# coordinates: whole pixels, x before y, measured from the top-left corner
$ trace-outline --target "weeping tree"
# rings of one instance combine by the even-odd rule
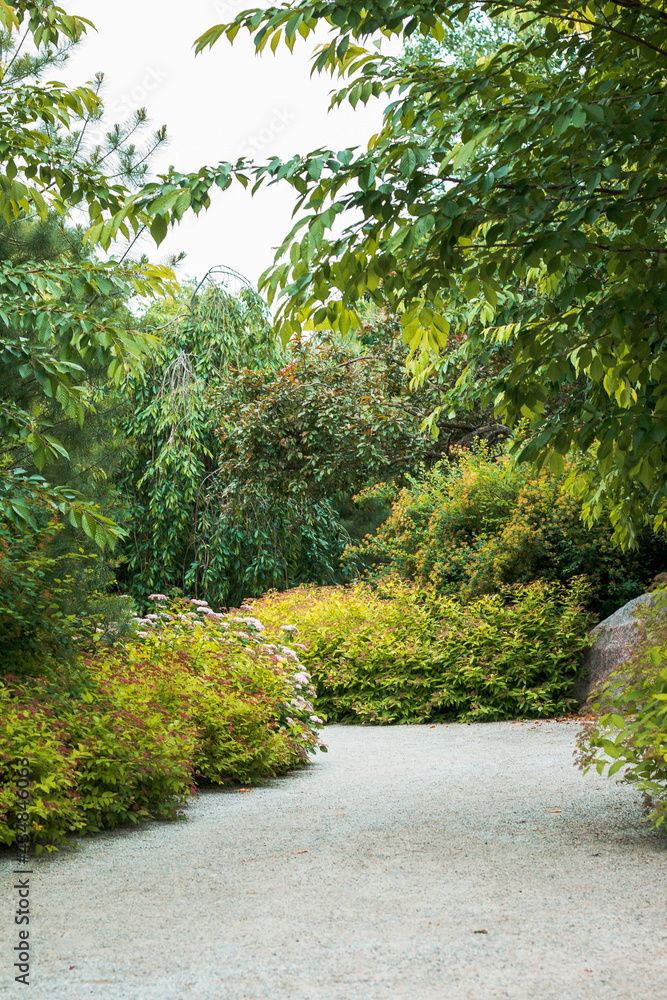
[[[272,336],[266,305],[244,279],[228,268],[213,268],[200,284],[185,289],[181,295],[152,306],[142,318],[142,329],[160,340],[152,363],[128,380],[116,433],[128,444],[129,452],[119,484],[131,517],[130,533],[123,547],[123,577],[137,597],[172,588],[206,596],[219,605],[240,600],[248,593],[285,583],[286,569],[306,540],[311,512],[300,506],[292,510],[288,501],[282,504],[256,484],[251,489],[221,476],[220,411],[237,374],[244,369],[272,370],[279,364],[283,351]]]

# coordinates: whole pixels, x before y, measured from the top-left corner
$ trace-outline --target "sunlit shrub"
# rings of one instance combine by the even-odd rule
[[[581,522],[579,501],[565,489],[565,474],[559,477],[528,465],[516,465],[507,454],[491,454],[483,448],[461,451],[456,462],[440,464],[400,492],[387,519],[377,533],[348,548],[344,560],[372,578],[394,572],[423,586],[434,586],[438,593],[468,601],[487,593],[498,593],[503,586],[527,583],[539,579],[564,582],[584,574],[590,583],[588,606],[602,618],[644,590],[652,576],[667,564],[667,544],[647,529],[640,535],[637,549],[625,553],[613,544],[611,523],[603,518],[590,527]],[[362,505],[374,497],[373,489],[358,497]]]
[[[329,722],[412,723],[446,719],[489,720],[526,716],[543,717],[566,713],[576,705],[570,689],[586,644],[590,617],[582,608],[587,588],[578,580],[568,587],[558,584],[535,584],[507,589],[500,595],[487,595],[467,605],[394,581],[374,591],[363,585],[345,588],[299,588],[286,593],[270,595],[252,604],[272,635],[297,624],[304,649],[301,654],[318,689],[318,706]]]
[[[68,833],[94,831],[130,821],[174,815],[198,782],[251,784],[301,765],[320,744],[317,731],[322,722],[313,709],[314,688],[290,644],[263,642],[261,624],[252,616],[219,616],[201,601],[170,603],[159,599],[154,610],[137,622],[138,638],[123,644],[103,645],[82,664],[88,680],[75,695],[58,689],[45,678],[28,681],[7,676],[0,689],[0,841],[10,845],[16,836],[17,795],[16,761],[25,757],[30,763],[32,796],[29,808],[34,844],[51,848]]]

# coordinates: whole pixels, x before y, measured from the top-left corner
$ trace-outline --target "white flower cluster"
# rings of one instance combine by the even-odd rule
[[[231,618],[231,621],[236,621],[241,622],[251,627],[257,631],[257,632],[261,632],[265,630],[263,625],[257,618],[253,617],[242,617],[236,616]]]
[[[282,670],[287,686],[285,694],[283,722],[291,729],[295,738],[303,738],[312,748],[315,735],[314,727],[323,725],[323,720],[315,713],[313,702],[317,696],[310,674],[302,668],[296,648],[305,649],[304,644],[296,643],[291,646],[260,641],[265,628],[261,621],[253,616],[229,616],[213,610],[205,599],[179,599],[171,602],[169,606],[158,606],[156,610],[134,619],[138,637],[158,642],[175,640],[180,635],[196,635],[204,641],[219,643],[236,643],[246,647],[250,653],[253,649],[269,655],[273,662]],[[300,630],[295,624],[286,624],[280,627],[290,638]],[[154,594],[149,599],[161,603],[169,600],[166,595]],[[245,604],[241,610],[253,610]],[[188,604],[192,610],[184,610]]]

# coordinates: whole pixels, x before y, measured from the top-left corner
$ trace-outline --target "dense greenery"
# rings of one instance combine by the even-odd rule
[[[265,778],[303,764],[318,745],[317,729],[320,723],[310,703],[315,694],[291,646],[263,644],[260,623],[253,618],[226,619],[198,601],[167,605],[161,598],[154,612],[137,621],[138,635],[122,647],[102,645],[80,663],[78,695],[41,677],[27,683],[9,675],[0,684],[0,843],[13,844],[17,832],[16,816],[22,807],[15,783],[19,761],[26,761],[32,785],[28,809],[32,839],[38,850],[53,849],[68,833],[84,833],[159,816],[172,817],[198,782],[255,784]]]
[[[257,295],[248,289],[236,297],[216,282],[205,282],[199,287],[186,287],[179,296],[153,305],[142,319],[142,329],[161,338],[151,362],[123,385],[114,422],[116,437],[123,442],[125,460],[117,481],[124,507],[131,512],[131,529],[122,549],[124,575],[130,588],[142,598],[154,591],[176,587],[205,595],[217,603],[225,603],[230,587],[210,570],[210,552],[205,525],[208,498],[221,465],[218,432],[221,411],[215,394],[233,382],[233,374],[241,364],[274,365],[279,357],[271,342],[265,307]]]
[[[314,68],[344,78],[332,102],[365,103],[382,93],[391,96],[382,129],[363,150],[320,150],[283,162],[276,158],[249,169],[260,182],[285,181],[294,187],[301,212],[265,282],[270,296],[284,294],[281,328],[285,340],[304,325],[350,327],[359,295],[382,295],[402,310],[403,333],[414,355],[414,371],[421,379],[450,361],[453,348],[467,361],[467,373],[445,405],[456,410],[482,395],[509,424],[528,416],[532,433],[520,444],[521,457],[548,462],[559,472],[572,445],[596,455],[596,461],[575,484],[592,519],[608,507],[619,539],[629,542],[646,518],[660,528],[667,508],[664,330],[666,188],[664,79],[667,33],[665,0],[585,5],[548,0],[469,3],[465,0],[403,4],[295,0],[272,8],[244,11],[230,24],[213,27],[198,40],[199,50],[247,29],[259,51],[295,42],[326,25],[331,39],[315,52]],[[507,32],[484,38],[480,60],[470,58],[470,44],[454,52],[436,44],[459,37],[455,24],[478,20],[480,10]],[[412,58],[384,56],[369,43],[379,34],[409,38],[417,32],[435,44],[417,47]],[[501,346],[507,349],[505,362],[484,382],[473,376]],[[235,171],[222,163],[217,174],[224,183]]]
[[[330,336],[295,343],[282,352],[269,340],[265,310],[255,292],[232,295],[222,286],[210,282],[204,293],[186,290],[180,299],[151,307],[142,322],[145,329],[159,331],[161,345],[151,364],[126,383],[113,422],[116,439],[124,442],[125,460],[118,481],[121,498],[133,525],[120,551],[125,560],[120,571],[129,589],[140,598],[153,591],[178,587],[218,603],[237,604],[247,596],[304,582],[330,583],[341,578],[339,560],[348,538],[347,527],[359,529],[351,501],[353,493],[384,478],[403,484],[407,475],[447,454],[448,436],[438,443],[420,428],[437,395],[431,388],[411,393],[404,377],[405,349],[398,339],[385,335],[394,322],[383,314],[367,321],[360,337],[344,342]],[[473,416],[467,427],[469,433],[484,432],[483,422]]]
[[[564,582],[583,575],[589,585],[588,607],[603,618],[645,590],[652,579],[667,564],[667,544],[644,527],[635,549],[625,553],[613,542],[613,529],[607,517],[587,528],[582,522],[577,501],[565,487],[567,468],[561,476],[523,464],[518,466],[507,452],[495,454],[480,449],[462,452],[455,463],[441,463],[399,492],[389,516],[374,536],[368,536],[346,551],[345,561],[378,576],[397,574],[427,587],[433,585],[438,593],[469,600],[511,584],[543,580]],[[386,494],[386,484],[380,484],[356,498],[362,507],[379,493]]]
[[[202,35],[197,50],[251,30],[258,52],[329,26],[332,36],[315,54],[315,70],[340,76],[332,104],[389,97],[383,127],[365,149],[319,150],[284,161],[220,163],[189,174],[148,175],[149,154],[167,138],[164,128],[138,146],[147,118],[143,108],[124,127],[103,121],[102,77],[74,90],[43,80],[91,25],[48,1],[0,4],[0,691],[0,839],[11,844],[18,803],[12,760],[28,758],[34,781],[31,810],[36,844],[52,847],[66,834],[174,812],[197,781],[250,783],[303,762],[318,743],[310,680],[284,636],[299,627],[328,720],[388,723],[546,716],[567,712],[588,624],[637,594],[664,565],[667,486],[664,304],[667,207],[664,79],[667,39],[665,0],[608,3],[430,0],[421,4],[294,1],[240,15]],[[208,207],[211,189],[235,182],[293,185],[297,219],[257,291],[227,286],[224,267],[179,288],[169,267],[153,265],[135,250],[144,232],[160,244],[170,224]],[[586,736],[584,763],[620,760],[654,801],[654,821],[664,817],[664,636],[655,622],[652,638],[607,697],[613,707]],[[269,592],[259,603],[273,642],[263,642],[256,619],[211,612]],[[403,40],[403,53],[388,57],[371,43],[382,35]]]
[[[71,581],[62,577],[57,557],[48,554],[59,528],[45,500],[40,529],[27,532],[5,522],[0,525],[0,673],[43,672],[49,664],[70,660],[73,654],[71,624],[62,608],[71,591]],[[58,590],[58,600],[54,599],[54,588]]]
[[[133,187],[145,181],[145,168],[137,162],[143,157],[135,143],[122,148],[126,138],[141,125],[140,121],[111,130],[103,144],[89,149],[82,136],[103,113],[97,86],[72,89],[39,78],[58,58],[58,45],[77,41],[86,30],[87,21],[69,15],[52,3],[0,5],[0,43],[3,53],[0,86],[2,96],[0,190],[0,515],[15,524],[32,524],[31,506],[48,500],[54,511],[63,512],[72,524],[103,546],[118,537],[118,529],[94,502],[59,481],[45,486],[41,474],[47,466],[70,459],[62,435],[63,426],[79,425],[95,408],[94,378],[103,371],[107,382],[120,380],[154,342],[128,325],[124,302],[131,296],[161,295],[174,287],[171,269],[127,256],[103,261],[95,258],[76,229],[75,216],[86,205],[91,221],[105,211],[120,212]],[[123,223],[118,234],[130,235]],[[142,226],[150,220],[143,213]]]
[[[572,696],[572,681],[579,668],[580,653],[586,646],[589,618],[582,605],[586,588],[580,581],[569,588],[554,584],[519,587],[466,604],[395,582],[374,591],[359,585],[351,588],[299,589],[280,595],[269,595],[252,605],[266,624],[269,637],[297,623],[305,647],[302,656],[319,691],[318,708],[329,722],[416,723],[438,720],[483,721],[519,717],[546,717],[569,712],[576,704]]]

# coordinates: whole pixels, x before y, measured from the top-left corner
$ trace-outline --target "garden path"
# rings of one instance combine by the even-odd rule
[[[642,823],[635,792],[595,775],[584,776],[571,765],[576,722],[394,727],[330,727],[325,734],[331,750],[308,769],[242,795],[237,790],[205,792],[189,807],[186,820],[84,838],[82,849],[41,861],[33,881],[34,902],[32,1000],[418,1000],[660,1000],[667,996],[667,838],[659,838]],[[6,944],[1,996],[24,996],[9,979]]]

